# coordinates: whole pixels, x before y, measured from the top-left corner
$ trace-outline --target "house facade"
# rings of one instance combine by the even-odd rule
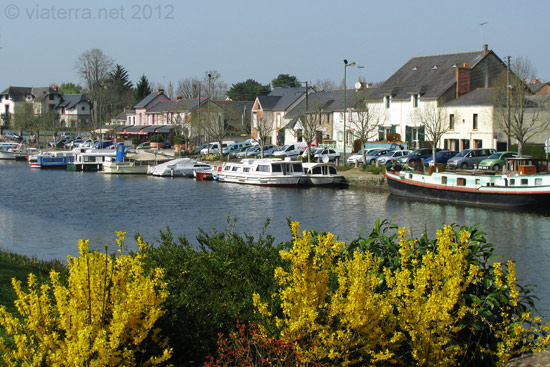
[[[152,122],[148,120],[154,117],[145,113],[159,103],[168,101],[170,100],[165,94],[163,89],[160,89],[155,92],[153,92],[148,95],[140,101],[134,106],[135,115],[127,114],[127,121],[126,125],[152,125]]]
[[[288,126],[292,119],[287,117],[287,113],[295,108],[301,101],[305,99],[306,88],[299,87],[293,88],[275,88],[268,96],[258,96],[255,100],[252,107],[252,113],[251,136],[255,139],[259,139],[259,128],[263,128],[269,130],[267,143],[281,145],[300,141],[301,137],[298,131],[294,130],[292,124]],[[309,86],[307,93],[311,93],[315,90]]]
[[[424,135],[423,126],[418,120],[416,111],[423,109],[440,108],[446,104],[479,88],[490,88],[496,86],[506,74],[507,68],[500,58],[485,45],[482,51],[420,57],[413,57],[369,96],[367,103],[372,104],[377,104],[383,112],[383,132],[395,132],[400,134],[401,140],[406,141],[410,147],[422,147],[424,143]],[[477,144],[488,144],[488,136],[494,134],[479,130],[470,132],[469,146]],[[464,138],[451,135],[445,139],[462,142],[458,146],[467,145]],[[464,111],[465,120],[474,119],[474,113]],[[480,123],[479,119],[487,115],[484,113],[477,113],[478,127],[487,125]],[[474,120],[467,124],[473,126]]]
[[[61,94],[55,84],[50,87],[15,87],[11,86],[0,93],[0,122],[2,126],[10,125],[16,112],[17,107],[27,103],[32,103],[35,116],[52,112],[56,112],[60,127],[78,127],[89,122],[91,105],[84,95],[80,94]]]

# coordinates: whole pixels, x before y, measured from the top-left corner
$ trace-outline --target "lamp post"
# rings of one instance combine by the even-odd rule
[[[347,104],[347,67],[351,66],[355,66],[356,62],[350,62],[349,64],[347,59],[344,59],[344,106],[343,127],[343,153],[344,167],[346,164],[346,124]]]

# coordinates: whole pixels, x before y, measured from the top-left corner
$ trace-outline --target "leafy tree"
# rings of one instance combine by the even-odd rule
[[[135,99],[136,103],[140,101],[144,98],[151,93],[151,89],[150,84],[146,76],[142,75],[136,86],[135,93]]]
[[[193,246],[185,237],[173,238],[170,229],[162,233],[160,243],[154,246],[147,247],[145,260],[149,268],[163,267],[170,297],[165,304],[166,312],[159,321],[159,326],[170,340],[170,345],[174,350],[173,361],[175,365],[193,362],[198,364],[205,356],[215,354],[218,332],[229,333],[236,323],[237,317],[246,322],[255,318],[251,295],[255,292],[267,296],[274,290],[273,273],[276,266],[281,264],[278,253],[281,247],[273,245],[274,237],[262,233],[257,239],[247,234],[242,235],[236,234],[231,225],[225,231],[208,233],[201,230],[198,240],[198,246]]]
[[[270,85],[263,85],[252,79],[249,79],[244,82],[240,82],[232,85],[227,94],[230,99],[237,101],[249,101],[254,100],[257,96],[266,95],[270,93]]]
[[[162,270],[157,268],[145,273],[143,266],[144,257],[141,253],[131,256],[121,254],[125,233],[119,232],[117,242],[120,247],[117,256],[88,250],[88,241],[81,240],[79,244],[80,256],[68,258],[68,284],[64,285],[58,272],[50,271],[50,284],[38,284],[36,276],[32,274],[28,276],[28,291],[23,290],[21,282],[16,280],[12,282],[18,297],[16,305],[21,318],[11,315],[4,307],[0,307],[0,324],[14,340],[9,343],[0,338],[0,357],[5,366],[111,366],[161,365],[170,358],[171,351],[165,347],[154,327],[157,320],[163,313],[162,305],[168,296]],[[148,343],[158,346],[160,355],[151,356],[145,361],[142,348]],[[146,246],[139,240],[140,248]]]
[[[504,266],[499,262],[493,262],[493,248],[475,228],[444,226],[437,232],[435,240],[430,240],[425,232],[420,238],[409,238],[409,232],[379,220],[368,238],[359,238],[348,246],[330,234],[317,234],[307,231],[299,232],[299,223],[292,223],[293,247],[281,252],[281,257],[290,266],[277,268],[274,275],[279,288],[271,297],[280,307],[263,301],[259,294],[254,294],[254,302],[259,313],[264,316],[261,334],[278,338],[287,345],[293,345],[302,365],[324,363],[328,365],[463,366],[504,366],[510,358],[526,353],[546,350],[550,342],[547,332],[550,326],[531,313],[533,298],[529,290],[517,284],[514,263],[510,261]]]
[[[68,83],[61,83],[60,88],[60,93],[65,94],[81,94],[83,90],[83,88],[81,85],[75,84],[71,82],[66,82]]]
[[[38,130],[39,118],[35,115],[34,111],[34,107],[32,103],[25,102],[27,103],[19,104],[15,105],[13,121],[13,126],[20,131],[25,130],[30,133]]]
[[[301,86],[296,76],[292,76],[288,74],[279,74],[276,78],[271,81],[271,86],[274,88],[282,88],[297,87]]]

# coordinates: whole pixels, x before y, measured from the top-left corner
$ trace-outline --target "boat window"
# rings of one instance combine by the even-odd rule
[[[258,165],[256,169],[256,171],[265,172],[269,172],[269,166],[267,165]]]
[[[272,167],[272,172],[282,172],[282,168],[280,164],[273,164]]]
[[[316,174],[322,174],[322,172],[321,167],[317,166],[319,167],[314,167],[313,170],[313,172],[311,173]]]
[[[442,184],[446,185],[447,183],[447,177],[446,176],[442,176]]]
[[[542,178],[536,178],[535,181],[535,186],[541,186],[542,184]]]
[[[480,185],[480,179],[475,179],[475,183],[476,185]]]
[[[337,171],[335,167],[328,167],[329,169],[329,174],[337,174]]]
[[[528,185],[528,179],[524,178],[522,178],[521,181],[521,185]]]
[[[237,165],[236,167],[235,165],[232,169],[232,171],[237,171],[238,169]]]
[[[223,170],[227,170],[230,171],[231,170],[231,166],[227,166],[223,168],[225,169]]]
[[[303,172],[303,168],[302,164],[298,163],[294,163],[296,164],[293,164],[293,168],[294,172]]]
[[[244,167],[243,170],[243,172],[249,172],[250,171],[250,167]]]
[[[466,179],[464,178],[457,178],[457,186],[466,186]]]
[[[515,179],[510,179],[510,184],[511,186],[515,185]]]

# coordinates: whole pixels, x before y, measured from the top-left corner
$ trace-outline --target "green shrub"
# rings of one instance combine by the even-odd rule
[[[166,314],[158,321],[163,334],[171,340],[170,345],[174,350],[173,361],[175,365],[192,362],[199,363],[208,355],[215,355],[218,333],[229,333],[235,327],[237,319],[247,322],[255,318],[251,294],[255,292],[266,296],[274,290],[274,269],[282,263],[279,256],[280,246],[273,246],[274,237],[265,234],[269,221],[265,225],[264,230],[257,239],[247,234],[241,235],[234,232],[232,223],[228,221],[228,229],[222,232],[214,230],[210,234],[200,230],[197,247],[192,246],[185,237],[174,239],[169,229],[161,234],[160,243],[156,246],[147,246],[146,261],[149,267],[163,267],[170,297],[165,304]]]

